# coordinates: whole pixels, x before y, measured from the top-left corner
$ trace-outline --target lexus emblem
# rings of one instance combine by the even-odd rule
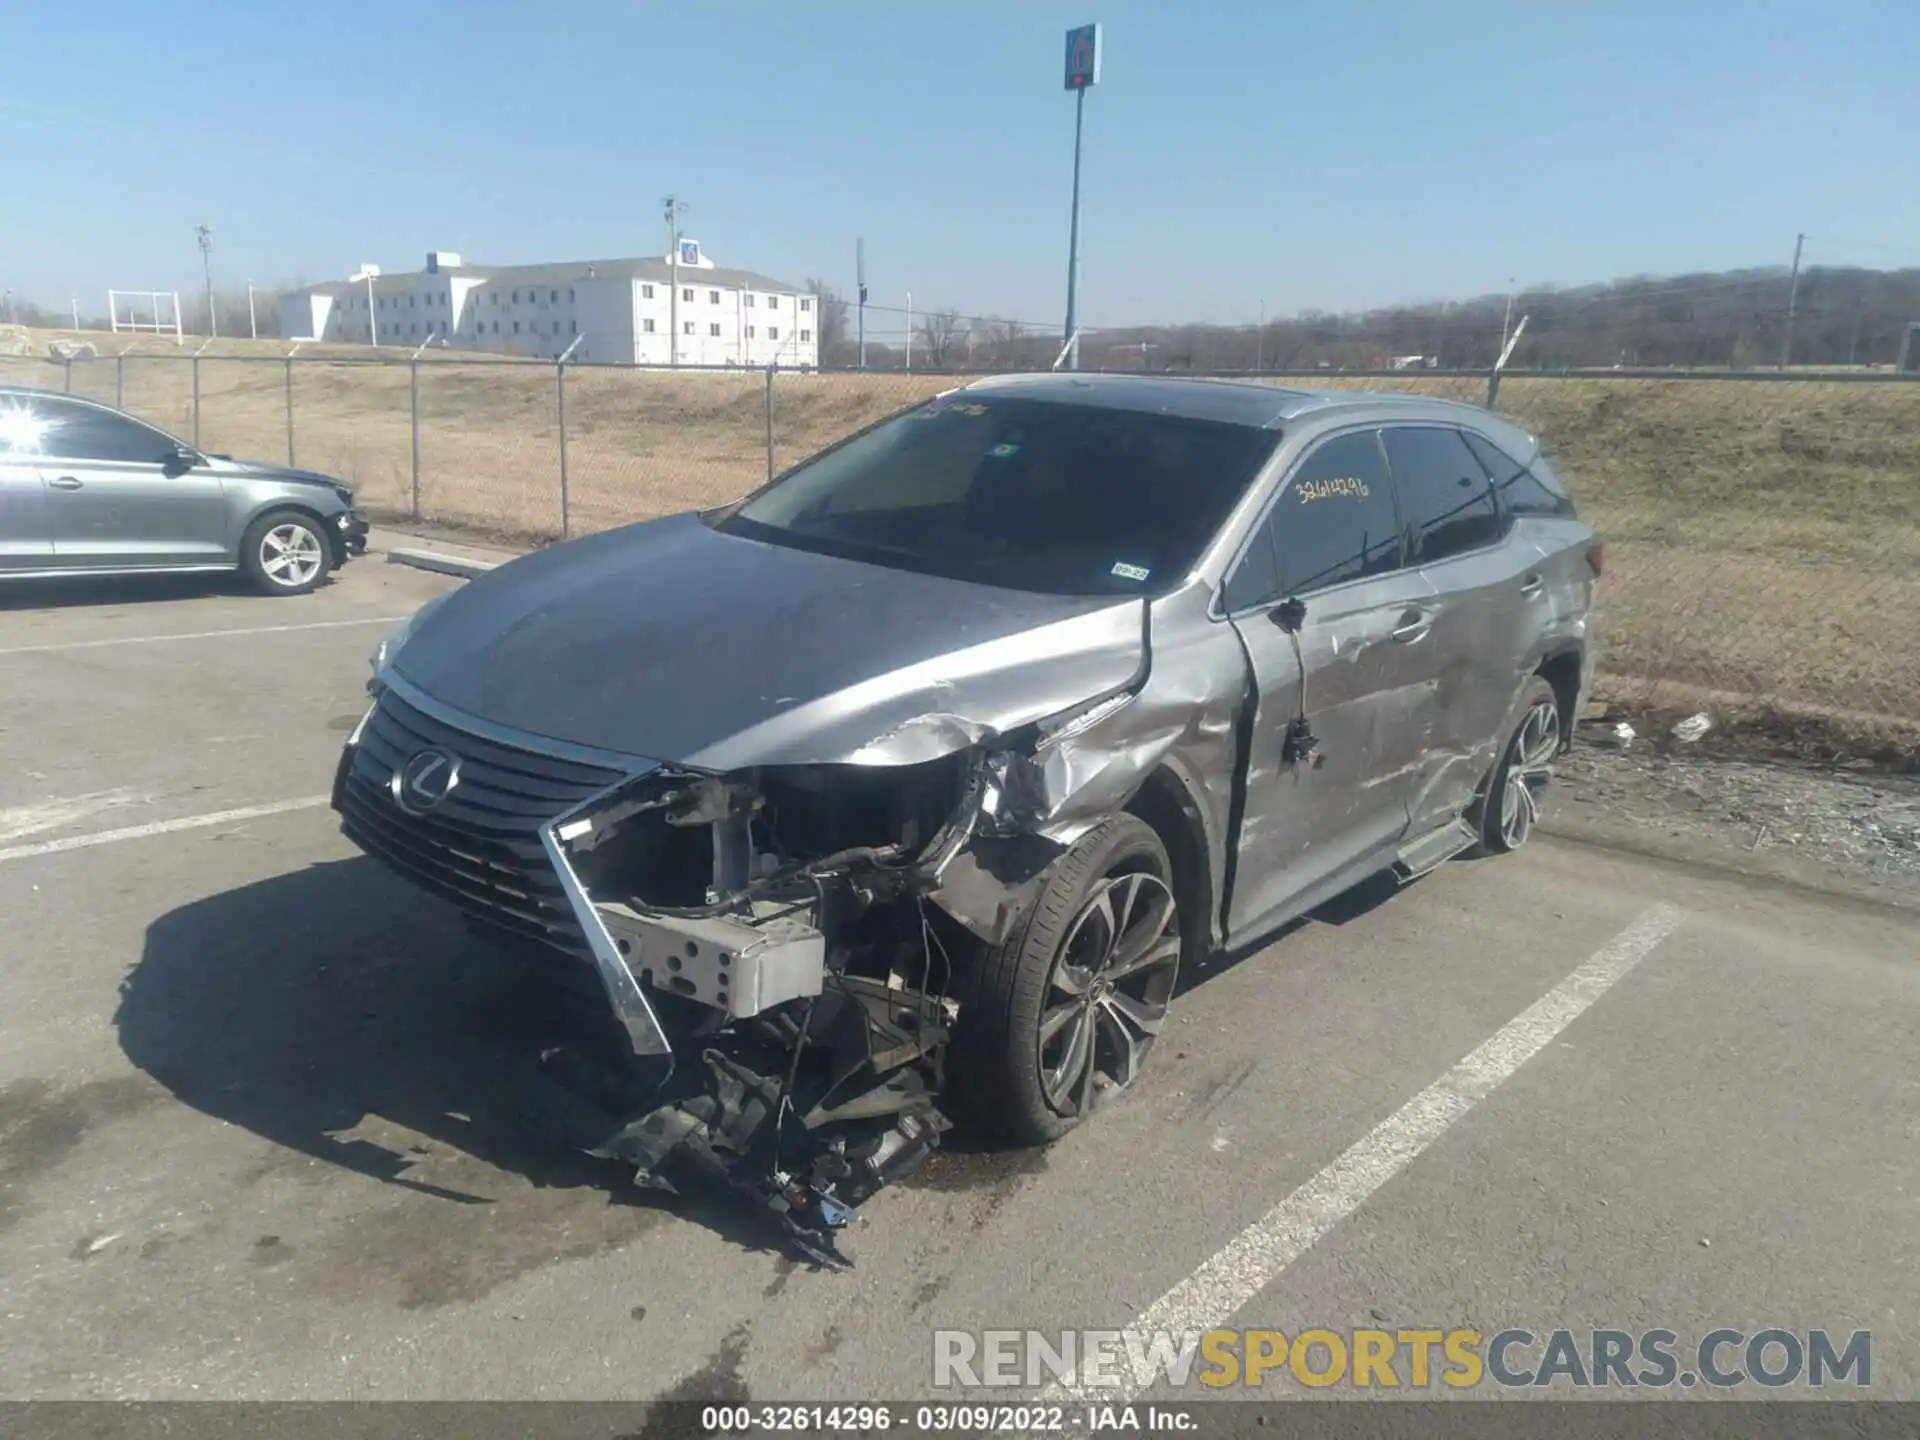
[[[389,786],[394,800],[402,810],[415,815],[423,814],[441,804],[458,784],[460,768],[458,757],[444,750],[430,748],[415,752],[393,776]]]

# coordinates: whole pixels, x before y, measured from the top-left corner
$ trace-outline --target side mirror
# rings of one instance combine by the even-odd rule
[[[1306,603],[1297,597],[1290,597],[1281,602],[1268,612],[1270,620],[1276,625],[1289,633],[1297,633],[1306,619]]]
[[[200,455],[184,444],[175,447],[162,458],[163,473],[169,476],[176,476],[187,473],[200,463],[201,459]]]

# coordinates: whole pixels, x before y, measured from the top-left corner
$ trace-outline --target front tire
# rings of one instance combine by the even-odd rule
[[[1552,779],[1553,764],[1560,750],[1562,735],[1558,701],[1552,686],[1543,676],[1532,676],[1523,695],[1518,720],[1501,753],[1478,807],[1477,821],[1482,851],[1489,854],[1509,853],[1527,843],[1537,823],[1541,800]]]
[[[1134,815],[1120,814],[1099,825],[1057,861],[1022,928],[1001,948],[982,953],[965,994],[950,1059],[957,1107],[975,1127],[1008,1144],[1039,1144],[1058,1138],[1134,1083],[1163,1023],[1177,978],[1181,939],[1171,863],[1154,829]]]
[[[276,511],[260,517],[249,526],[242,541],[240,557],[242,569],[253,585],[264,593],[282,596],[307,594],[324,582],[332,567],[332,552],[320,522],[300,511]]]

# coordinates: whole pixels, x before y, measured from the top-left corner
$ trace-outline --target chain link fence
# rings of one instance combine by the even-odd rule
[[[1499,411],[1542,438],[1608,547],[1598,626],[1603,670],[1630,683],[1681,685],[1795,707],[1908,719],[1920,713],[1920,384],[1895,378],[1606,374],[1555,376],[1514,373],[1502,377]],[[140,355],[60,362],[0,356],[0,379],[106,399],[216,452],[291,462],[349,480],[378,519],[440,522],[531,541],[572,536],[731,499],[843,435],[972,377],[921,373],[625,369],[424,354],[406,360]],[[1489,398],[1485,374],[1385,373],[1260,377],[1265,383],[1410,392],[1479,405]]]

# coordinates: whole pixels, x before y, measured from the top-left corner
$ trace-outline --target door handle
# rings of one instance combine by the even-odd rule
[[[72,476],[59,476],[51,479],[47,482],[52,488],[71,491],[83,488],[83,483],[79,478]]]
[[[1400,616],[1398,625],[1390,633],[1392,640],[1399,643],[1413,643],[1424,637],[1430,630],[1433,618],[1429,612],[1416,608],[1409,608]]]
[[[1543,586],[1541,574],[1535,573],[1525,577],[1520,586],[1520,592],[1523,596],[1532,597],[1540,593]]]

